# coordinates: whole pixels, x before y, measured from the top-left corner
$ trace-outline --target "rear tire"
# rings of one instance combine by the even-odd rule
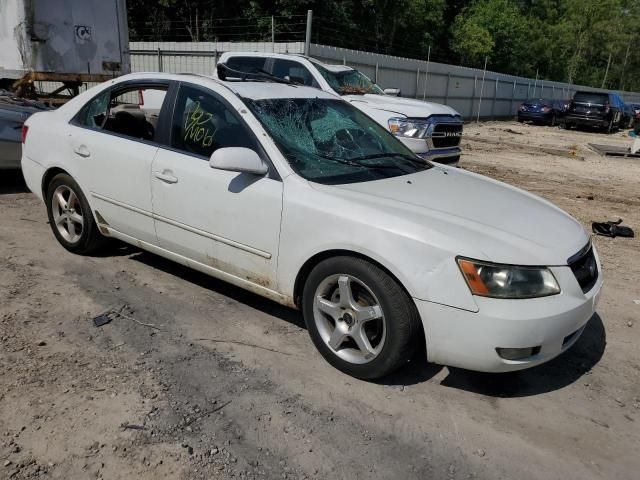
[[[377,266],[363,259],[346,256],[328,258],[318,264],[310,273],[305,283],[302,298],[302,308],[308,331],[315,346],[329,363],[343,372],[360,379],[375,379],[387,375],[409,361],[412,357],[423,333],[418,313],[413,301],[400,285],[386,272]]]
[[[99,233],[87,200],[76,181],[66,173],[62,173],[55,176],[48,185],[45,198],[50,227],[59,243],[70,252],[84,255],[92,253],[103,247],[108,240]]]

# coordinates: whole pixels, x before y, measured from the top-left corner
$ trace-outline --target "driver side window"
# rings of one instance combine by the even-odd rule
[[[209,158],[215,150],[225,147],[244,147],[259,152],[253,133],[248,130],[233,111],[220,100],[213,95],[203,90],[185,85],[181,85],[178,94],[171,127],[171,146],[176,149],[187,153]]]

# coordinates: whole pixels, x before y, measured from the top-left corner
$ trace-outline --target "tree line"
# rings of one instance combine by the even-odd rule
[[[640,91],[640,0],[314,0],[127,0],[131,40],[166,41],[270,41],[274,29],[276,41],[304,41],[307,9],[313,9],[312,42],[407,57],[482,68],[486,60],[489,69],[497,72],[613,89]]]

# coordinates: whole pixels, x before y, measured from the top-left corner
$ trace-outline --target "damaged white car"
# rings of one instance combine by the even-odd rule
[[[86,255],[102,245],[106,237],[114,237],[302,311],[312,340],[322,355],[336,368],[359,378],[378,378],[405,364],[423,342],[429,361],[476,370],[498,372],[523,369],[552,359],[576,342],[595,310],[603,280],[598,257],[586,231],[576,220],[546,201],[518,189],[472,173],[419,160],[400,140],[352,105],[318,89],[269,82],[268,75],[243,82],[225,82],[198,76],[154,73],[128,75],[86,91],[56,111],[34,114],[25,124],[22,168],[29,188],[45,202],[53,234],[68,251]],[[144,105],[143,98],[156,98],[160,110]]]

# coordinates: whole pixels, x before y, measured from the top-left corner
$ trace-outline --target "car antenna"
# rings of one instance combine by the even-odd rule
[[[280,78],[260,69],[255,69],[251,72],[242,71],[234,69],[223,63],[218,63],[216,66],[217,73],[219,78],[224,81],[231,81],[235,79],[242,81],[252,80],[253,81],[271,81],[275,83],[281,83],[295,86],[297,85],[289,80]]]

